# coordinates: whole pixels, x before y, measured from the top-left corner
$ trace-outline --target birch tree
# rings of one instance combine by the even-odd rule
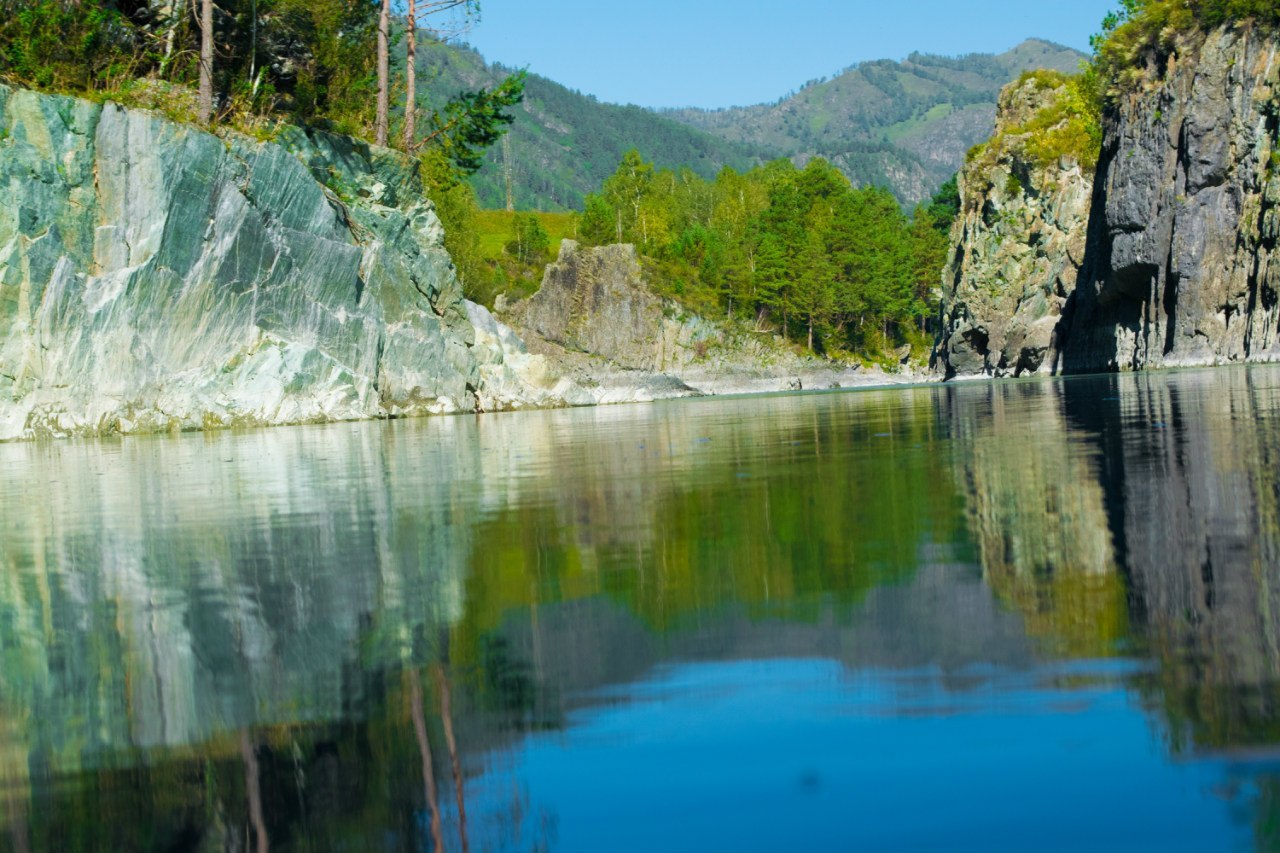
[[[200,29],[201,43],[199,61],[198,100],[198,122],[207,125],[212,122],[213,108],[213,65],[214,43],[213,20],[213,0],[200,0]]]

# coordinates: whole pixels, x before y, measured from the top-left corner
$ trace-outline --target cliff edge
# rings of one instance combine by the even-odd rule
[[[1066,325],[1062,370],[1071,372],[1277,360],[1280,355],[1278,298],[1280,291],[1280,263],[1274,258],[1280,223],[1280,40],[1258,28],[1243,26],[1182,35],[1167,55],[1149,55],[1132,89],[1121,95],[1105,116],[1103,145],[1088,234],[1087,263]]]
[[[1003,93],[998,136],[961,172],[962,216],[952,232],[953,249],[943,282],[943,325],[934,356],[934,368],[948,377],[1090,372],[1280,360],[1280,260],[1275,259],[1280,215],[1280,38],[1249,22],[1176,35],[1158,49],[1148,49],[1101,115],[1096,174],[1081,157],[1043,158],[1065,125],[1052,123],[1054,114],[1069,118],[1070,86],[1038,87],[1034,74]]]
[[[502,368],[504,352],[492,335],[478,343],[435,213],[409,159],[346,138],[288,128],[272,143],[228,133],[224,138],[141,111],[0,87],[0,389],[0,439],[344,420],[470,410],[478,405],[561,404],[568,389],[534,369],[531,382]],[[486,376],[509,380],[501,395],[477,400]]]

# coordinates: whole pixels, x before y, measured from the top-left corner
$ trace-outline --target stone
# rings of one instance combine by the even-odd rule
[[[1075,284],[1084,255],[1083,246],[1093,186],[1091,170],[1069,157],[1044,166],[1027,152],[1028,136],[1016,133],[1018,127],[1069,94],[1065,84],[1047,88],[1035,77],[1008,85],[1000,96],[996,136],[983,156],[970,161],[957,177],[963,206],[951,235],[952,247],[944,273],[941,295],[942,329],[931,360],[934,371],[946,378],[984,376],[1017,376],[1051,372],[1056,360],[1058,318]]]
[[[1124,370],[1280,359],[1280,319],[1276,295],[1280,290],[1280,264],[1276,259],[1276,206],[1280,188],[1280,59],[1276,38],[1253,28],[1227,28],[1180,37],[1167,59],[1151,62],[1132,92],[1122,96],[1106,116],[1103,150],[1098,172],[1099,192],[1087,234],[1087,259],[1068,319],[1063,371]]]
[[[0,183],[7,203],[0,207],[0,439],[309,422],[454,412],[548,398],[547,378],[521,389],[499,370],[507,342],[488,337],[479,347],[437,217],[410,159],[347,138],[291,128],[269,143],[228,132],[221,137],[143,111],[0,87]],[[503,376],[504,388],[481,390],[483,361],[489,376]]]
[[[555,370],[569,374],[599,402],[658,399],[703,394],[761,393],[812,388],[848,387],[905,382],[920,378],[908,366],[893,374],[797,353],[793,347],[771,332],[728,321],[714,321],[688,312],[659,296],[646,282],[634,245],[583,247],[571,240],[563,241],[557,260],[547,267],[540,289],[527,300],[507,307],[504,315],[523,339],[547,357]]]

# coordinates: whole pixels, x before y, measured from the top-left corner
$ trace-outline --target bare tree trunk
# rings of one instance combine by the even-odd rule
[[[510,140],[510,134],[504,134],[502,138],[504,165],[504,177],[506,196],[506,211],[515,211],[513,183],[513,170]]]
[[[406,152],[411,152],[414,146],[416,129],[416,0],[407,0],[407,62],[406,66],[407,82],[404,137],[404,147]]]
[[[411,693],[411,712],[421,757],[427,803],[430,815],[430,829],[433,851],[444,851],[437,789],[434,775],[432,754],[426,728],[422,685],[416,669],[409,669]]]
[[[389,87],[390,83],[389,56],[390,0],[382,0],[378,24],[377,41],[377,91],[375,129],[375,143],[383,147],[387,146],[389,123]]]
[[[443,668],[438,664],[433,667],[439,693],[442,721],[446,745],[449,751],[459,814],[459,829],[462,852],[469,853],[465,805],[464,783],[457,746],[453,731],[451,705],[451,692]]]
[[[211,122],[213,113],[213,86],[212,81],[214,48],[213,43],[213,0],[200,0],[200,15],[201,45],[199,63],[198,104],[198,122],[206,125]]]

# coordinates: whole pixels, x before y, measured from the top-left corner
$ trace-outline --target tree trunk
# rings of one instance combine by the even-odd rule
[[[513,168],[510,141],[510,134],[504,134],[502,138],[504,166],[504,178],[506,197],[506,210],[510,212],[515,210],[513,180]]]
[[[165,79],[174,54],[177,31],[184,19],[186,12],[186,5],[185,0],[176,0],[170,10],[165,39],[165,47],[159,70],[160,77]]]
[[[413,151],[416,132],[416,0],[407,0],[407,26],[406,41],[407,59],[406,66],[407,82],[404,137],[404,147],[407,152]]]
[[[382,0],[377,33],[377,91],[375,129],[375,143],[383,147],[387,146],[389,122],[389,46],[390,0]]]
[[[814,319],[812,313],[808,320],[808,347],[812,354],[814,350]]]
[[[200,0],[200,15],[201,45],[199,63],[198,102],[198,122],[207,125],[212,121],[213,111],[213,86],[212,82],[213,64],[213,0]]]

